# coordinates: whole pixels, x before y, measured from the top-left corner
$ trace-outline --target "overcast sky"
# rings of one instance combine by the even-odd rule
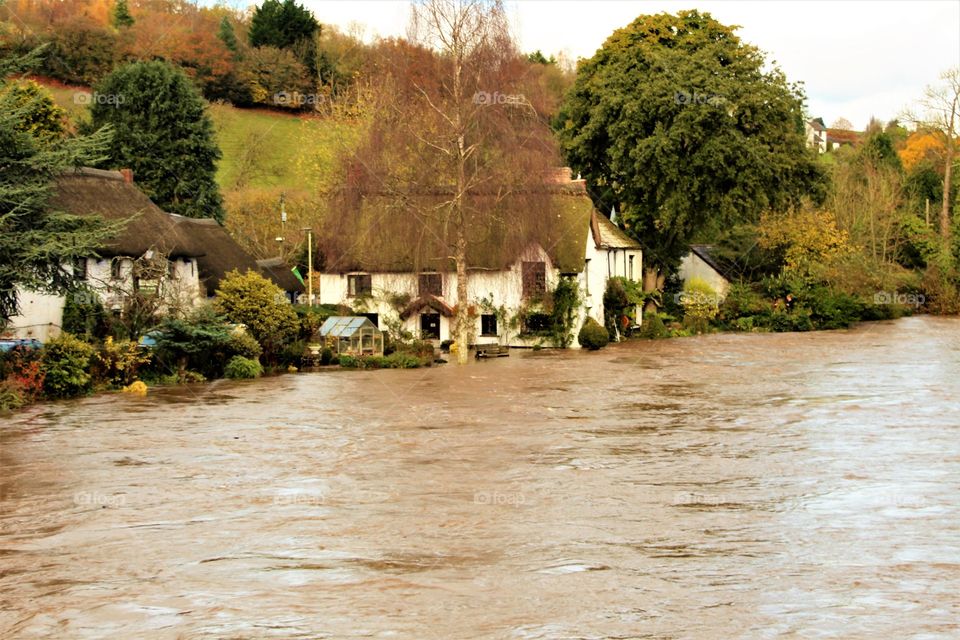
[[[873,115],[885,121],[893,118],[921,94],[925,86],[936,82],[940,71],[960,64],[960,0],[924,1],[722,1],[612,0],[590,1],[556,0],[505,0],[522,51],[542,50],[546,54],[564,52],[572,58],[592,56],[612,31],[630,23],[637,15],[694,8],[709,12],[724,25],[740,25],[739,36],[768,53],[768,60],[775,60],[791,81],[803,81],[807,92],[809,113],[823,118],[828,125],[841,116],[851,121],[857,129],[863,128]],[[300,0],[313,10],[320,23],[336,24],[346,30],[354,23],[361,25],[367,38],[405,34],[410,2],[403,0]],[[227,4],[246,6],[242,0],[227,0]]]

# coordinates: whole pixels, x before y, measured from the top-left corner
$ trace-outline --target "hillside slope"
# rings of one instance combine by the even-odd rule
[[[224,104],[210,104],[208,111],[213,121],[217,142],[223,154],[218,167],[217,180],[225,194],[249,188],[262,188],[293,191],[324,191],[329,187],[337,155],[352,144],[356,137],[357,125],[326,118],[302,116],[256,109],[240,109]],[[44,78],[34,78],[49,90],[58,104],[67,111],[71,120],[76,123],[87,119],[87,88],[67,86]]]

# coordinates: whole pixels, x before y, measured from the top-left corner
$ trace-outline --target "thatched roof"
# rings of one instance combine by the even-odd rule
[[[165,213],[131,182],[126,181],[120,172],[82,168],[62,174],[56,181],[50,205],[54,209],[78,216],[97,215],[108,221],[126,221],[126,225],[116,237],[98,251],[103,256],[122,256],[139,257],[152,249],[173,258],[198,256],[202,252],[195,249],[179,220],[172,218]]]
[[[179,218],[189,235],[192,245],[198,253],[197,261],[201,286],[206,288],[207,295],[212,295],[228,272],[237,270],[243,273],[249,270],[260,273],[260,269],[254,258],[245,251],[216,220],[209,218],[198,219],[181,217],[174,214],[167,214],[172,218]]]
[[[301,292],[305,290],[304,286],[294,275],[289,264],[279,257],[257,260],[257,264],[263,274],[287,292]]]
[[[860,132],[842,129],[828,128],[827,131],[827,140],[829,143],[852,144],[856,144],[860,142],[863,134]]]
[[[451,252],[453,227],[444,228],[441,215],[434,215],[450,197],[446,194],[430,193],[352,195],[335,207],[318,234],[328,272],[366,271],[371,272],[448,271],[454,268]],[[468,266],[475,270],[501,270],[514,263],[519,255],[533,243],[539,244],[562,272],[582,272],[593,204],[581,186],[567,186],[531,193],[518,193],[505,196],[482,194],[468,196],[469,206],[484,215],[476,215],[472,228],[468,229]]]
[[[196,252],[200,283],[205,289],[207,295],[213,295],[228,272],[235,270],[244,273],[250,270],[261,274],[272,281],[285,291],[299,291],[303,289],[299,282],[280,259],[256,260],[237,243],[224,227],[211,218],[187,218],[173,214],[166,214],[176,220],[190,240],[191,246]]]
[[[286,291],[302,291],[300,283],[279,259],[266,260],[262,266],[249,254],[214,219],[195,219],[164,212],[119,171],[80,168],[63,174],[56,180],[50,204],[52,208],[74,215],[98,215],[108,221],[125,221],[126,225],[118,235],[99,251],[100,255],[139,257],[152,249],[173,258],[197,258],[200,281],[210,295],[214,292],[227,272],[235,269],[244,272],[251,270],[261,273]]]

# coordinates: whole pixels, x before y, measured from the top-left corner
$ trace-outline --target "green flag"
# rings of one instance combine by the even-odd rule
[[[297,267],[295,265],[291,270],[294,275],[299,281],[301,285],[305,284],[304,280]]]

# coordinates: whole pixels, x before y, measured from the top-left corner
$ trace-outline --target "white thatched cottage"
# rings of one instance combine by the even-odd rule
[[[588,314],[603,323],[603,295],[607,280],[614,275],[639,280],[642,275],[642,252],[640,246],[595,210],[582,181],[568,178],[557,184],[545,184],[541,193],[502,196],[480,195],[474,199],[491,198],[484,209],[491,212],[491,223],[471,231],[468,253],[468,303],[473,319],[471,344],[495,343],[513,346],[531,346],[545,342],[541,331],[550,307],[549,295],[564,277],[577,282],[581,302],[574,325],[579,329]],[[391,219],[401,218],[413,197],[421,205],[432,197],[423,194],[405,198],[375,194],[356,196],[327,230],[324,272],[315,275],[314,294],[320,304],[346,305],[368,317],[381,329],[401,328],[425,339],[442,340],[452,339],[457,299],[457,274],[438,230],[426,224],[405,229],[390,224]],[[495,221],[516,218],[511,211],[530,206],[542,209],[529,229],[506,231],[510,225],[498,225]]]

